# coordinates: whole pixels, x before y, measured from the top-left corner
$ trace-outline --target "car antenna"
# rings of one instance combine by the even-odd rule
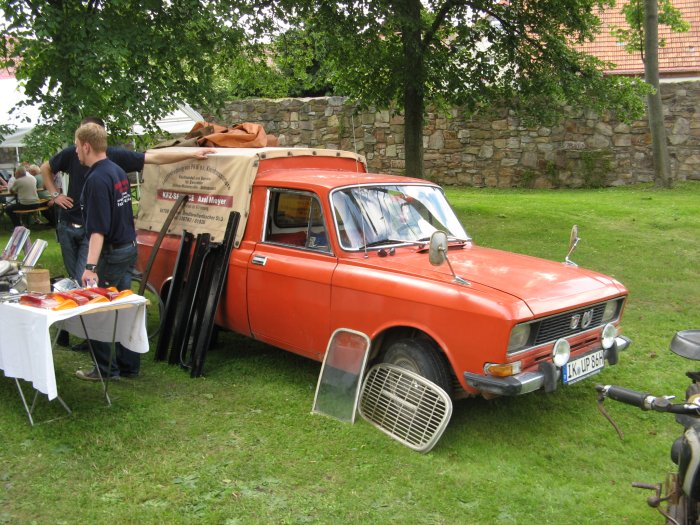
[[[359,162],[356,141],[354,119],[354,113],[351,113],[351,121],[353,136],[353,146],[355,155],[356,169],[357,182],[359,186]],[[366,235],[364,221],[362,217],[362,213],[360,213],[360,218],[362,234],[362,240],[364,251],[364,258],[367,259],[368,255]],[[358,207],[360,204],[358,201]]]

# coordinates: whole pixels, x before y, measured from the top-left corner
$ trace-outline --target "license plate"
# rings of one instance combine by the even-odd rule
[[[604,367],[604,350],[593,352],[571,361],[562,369],[562,380],[564,384],[571,384],[601,371]]]

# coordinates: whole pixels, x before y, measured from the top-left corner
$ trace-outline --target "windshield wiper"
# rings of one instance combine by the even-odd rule
[[[424,237],[417,239],[391,239],[389,238],[371,242],[358,248],[361,250],[387,245],[395,245],[399,244],[412,245],[417,245],[421,247],[421,249],[426,249],[431,237]],[[471,238],[463,239],[452,236],[448,236],[448,242],[462,246],[471,240]]]
[[[454,236],[448,236],[448,243],[452,243],[465,244],[473,239],[470,238],[472,237],[462,238],[458,238]],[[421,243],[425,243],[429,242],[431,237],[429,235],[428,237],[424,237],[412,242]]]
[[[367,243],[358,249],[363,249],[376,247],[385,245],[396,244],[401,244],[412,243],[416,241],[411,241],[396,239],[384,239],[368,243]]]

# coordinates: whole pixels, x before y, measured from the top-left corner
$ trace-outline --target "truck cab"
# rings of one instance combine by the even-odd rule
[[[628,290],[613,278],[563,262],[552,261],[481,247],[468,235],[438,185],[419,179],[368,173],[362,156],[335,150],[298,148],[217,149],[207,160],[146,167],[137,226],[141,270],[149,258],[165,217],[180,194],[188,195],[187,203],[174,219],[149,272],[149,281],[162,296],[168,293],[182,231],[211,234],[214,240],[221,239],[228,214],[234,210],[242,214],[216,319],[220,327],[321,362],[330,337],[339,327],[362,332],[371,339],[370,362],[389,362],[417,372],[455,397],[519,395],[541,389],[550,391],[588,377],[618,362],[619,353],[631,343],[618,333]],[[441,231],[447,264],[431,265],[431,239]]]

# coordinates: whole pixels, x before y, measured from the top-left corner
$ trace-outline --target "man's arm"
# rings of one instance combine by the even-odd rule
[[[167,164],[189,159],[203,160],[216,151],[214,148],[187,148],[192,150],[190,151],[182,151],[184,150],[176,151],[169,151],[165,149],[150,150],[145,153],[145,164]]]
[[[97,265],[104,243],[104,235],[101,233],[91,233],[89,240],[87,261],[86,265]],[[91,270],[85,269],[82,275],[82,284],[85,286],[89,286],[98,282],[98,276],[96,272]]]
[[[59,192],[54,182],[54,174],[48,161],[45,161],[40,168],[44,183],[44,187],[49,192],[50,196]],[[48,204],[56,204],[62,208],[69,209],[73,207],[73,202],[71,198],[66,195],[60,194],[51,200]]]

